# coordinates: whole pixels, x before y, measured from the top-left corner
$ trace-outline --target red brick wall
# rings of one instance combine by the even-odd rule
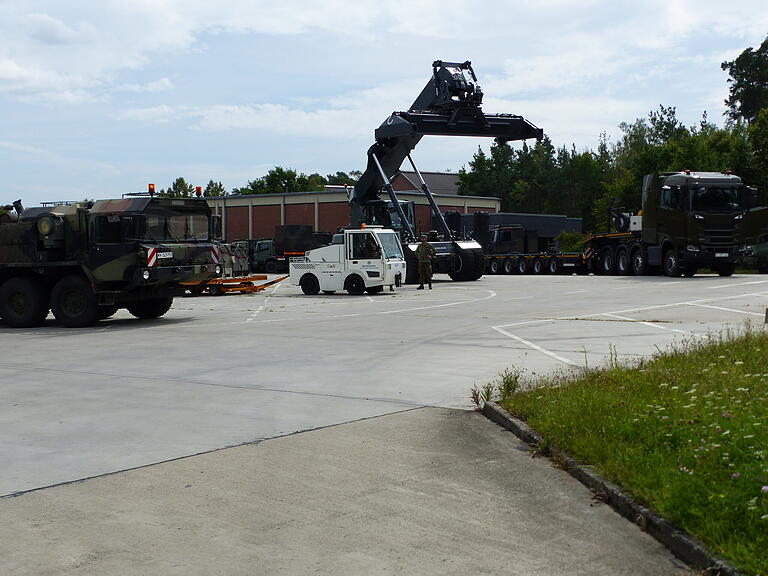
[[[248,206],[239,206],[233,207],[227,206],[226,211],[226,235],[225,240],[229,242],[240,239],[248,238]]]
[[[319,231],[335,233],[338,228],[343,227],[349,227],[350,223],[350,206],[345,202],[334,202],[332,203],[323,203],[319,204]]]
[[[253,238],[273,238],[275,227],[280,224],[280,204],[260,206],[253,206]]]
[[[303,204],[286,204],[286,210],[285,223],[293,225],[309,225],[314,227],[315,221],[315,210],[314,203],[307,203]]]

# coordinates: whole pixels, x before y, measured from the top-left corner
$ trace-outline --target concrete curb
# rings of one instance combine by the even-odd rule
[[[546,447],[540,452],[561,463],[567,472],[586,486],[617,512],[637,525],[666,547],[677,557],[693,568],[705,570],[710,576],[740,576],[735,568],[727,562],[711,553],[707,548],[685,532],[679,530],[662,517],[636,502],[619,488],[601,478],[592,467],[583,465],[564,453]],[[496,403],[486,402],[481,412],[489,419],[513,433],[524,442],[537,449],[542,445],[542,438],[538,433],[522,421],[516,418]]]

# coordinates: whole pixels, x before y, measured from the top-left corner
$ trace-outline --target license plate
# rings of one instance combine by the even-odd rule
[[[726,258],[730,255],[726,252],[716,252],[715,255],[715,257],[720,258]]]

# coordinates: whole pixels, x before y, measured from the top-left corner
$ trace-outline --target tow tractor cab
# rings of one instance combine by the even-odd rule
[[[304,294],[315,295],[322,291],[329,294],[343,289],[353,295],[381,293],[386,285],[391,289],[401,284],[406,274],[406,265],[402,246],[395,231],[377,226],[369,226],[359,229],[349,229],[333,236],[332,244],[307,251],[303,257],[292,258],[290,262],[290,281],[293,285],[300,286]]]

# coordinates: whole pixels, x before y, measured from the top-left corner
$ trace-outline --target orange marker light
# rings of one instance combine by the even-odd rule
[[[154,195],[155,191],[155,184],[153,183],[149,183],[148,186],[148,191],[150,195]]]
[[[195,191],[196,195],[198,198],[202,196],[202,187],[200,186],[196,186]]]

